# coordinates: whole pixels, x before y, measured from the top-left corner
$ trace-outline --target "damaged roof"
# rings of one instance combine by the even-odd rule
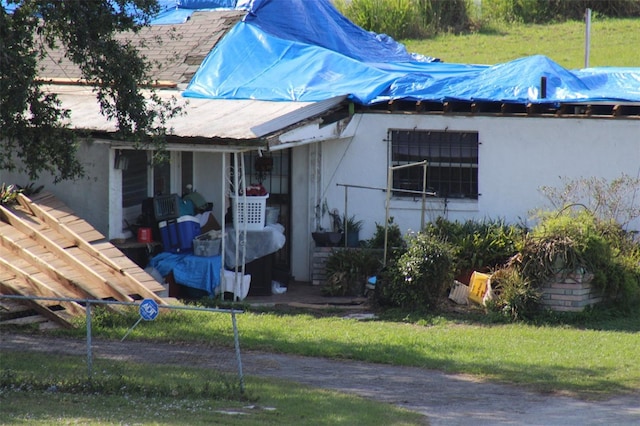
[[[63,203],[50,193],[44,192],[30,198],[18,193],[18,205],[0,205],[0,294],[60,299],[63,300],[29,300],[0,298],[0,324],[50,323],[63,327],[71,327],[73,318],[85,315],[85,308],[78,303],[67,299],[92,300],[111,300],[125,302],[133,302],[149,298],[162,305],[167,303],[159,294],[165,291],[164,287],[126,256],[88,223],[78,217]]]
[[[154,65],[153,76],[159,86],[155,93],[165,102],[173,98],[184,113],[169,120],[167,124],[169,138],[178,145],[198,145],[199,149],[231,151],[255,147],[265,147],[265,129],[276,132],[295,125],[291,118],[302,121],[319,116],[336,108],[338,103],[333,100],[321,103],[303,102],[275,102],[253,99],[222,100],[183,98],[181,90],[191,79],[205,58],[218,42],[247,12],[239,10],[216,10],[191,13],[189,19],[180,24],[153,25],[142,29],[135,37],[141,52]],[[43,62],[40,77],[46,84],[42,89],[49,93],[56,93],[60,99],[62,107],[70,111],[69,125],[76,129],[96,133],[115,133],[117,124],[103,116],[91,86],[82,84],[80,71],[77,66],[64,57],[64,50],[58,49],[50,52]],[[131,34],[122,34],[120,38],[128,38]],[[289,119],[279,120],[283,115]]]
[[[139,50],[153,66],[151,74],[156,81],[164,84],[173,85],[185,84],[189,82],[205,58],[216,44],[244,15],[243,11],[227,10],[212,12],[194,12],[188,20],[182,24],[168,25],[154,25],[142,28],[138,34],[126,33],[120,34],[115,38],[122,39],[132,39]],[[62,48],[47,51],[47,55],[39,63],[42,67],[38,75],[44,81],[75,82],[79,81],[82,77],[79,67],[65,57],[65,52]]]

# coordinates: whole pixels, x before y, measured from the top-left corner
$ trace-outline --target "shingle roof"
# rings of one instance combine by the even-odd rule
[[[144,28],[134,37],[142,43],[140,51],[154,66],[152,74],[156,80],[177,83],[188,83],[206,56],[220,39],[246,14],[242,11],[225,10],[221,11],[195,12],[184,24],[156,25]],[[81,78],[81,73],[77,66],[64,57],[64,49],[49,51],[47,57],[41,61],[42,69],[39,74],[42,79],[62,79],[77,80]],[[118,38],[127,38],[131,34],[120,34]]]

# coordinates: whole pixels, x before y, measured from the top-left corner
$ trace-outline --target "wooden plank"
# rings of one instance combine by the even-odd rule
[[[139,290],[143,285],[139,281],[135,281],[135,285],[131,285],[133,281],[128,279],[123,275],[109,268],[105,265],[83,251],[76,247],[68,250],[72,255],[92,269],[98,274],[108,279],[112,286],[116,287],[121,291],[131,296],[135,299],[140,298],[145,298],[145,295],[140,293]],[[146,291],[150,292],[149,288],[145,286]]]
[[[133,299],[126,294],[113,287],[109,281],[99,275],[59,246],[52,240],[37,232],[29,225],[16,216],[9,210],[5,207],[0,205],[0,216],[4,218],[7,222],[45,247],[49,250],[53,252],[59,257],[63,259],[69,264],[82,271],[88,284],[96,286],[104,286],[106,291],[115,299],[121,301],[133,301]]]
[[[28,297],[32,296],[35,298],[42,297],[45,299],[34,299],[35,302],[43,308],[49,309],[56,315],[61,317],[66,320],[75,317],[85,315],[84,307],[77,302],[69,300],[48,300],[51,299],[61,299],[54,294],[48,293],[46,288],[43,289],[44,294],[36,294],[32,295],[33,291],[33,277],[31,277],[31,282],[25,279],[21,276],[16,276],[11,279],[2,281],[0,285],[3,290],[3,294],[22,296]],[[15,316],[14,314],[24,310],[33,310],[33,307],[23,306],[23,308],[13,311],[10,316]],[[16,303],[24,305],[25,299],[13,299]],[[1,265],[0,270],[4,270],[4,265]]]
[[[2,298],[4,299],[0,299],[0,317],[8,317],[7,313],[16,314],[20,315],[23,312],[29,311],[30,309],[22,304],[18,300]]]
[[[86,240],[90,242],[106,239],[103,235],[83,219],[76,216],[73,211],[58,199],[50,195],[47,195],[39,198],[32,198],[31,201],[37,203],[39,207],[52,216],[56,218],[59,222],[63,223],[76,231]],[[30,211],[29,209],[29,214],[34,214]]]
[[[76,272],[75,277],[68,273],[71,270],[75,270],[59,258],[55,257],[57,265],[47,260],[47,257],[36,254],[19,246],[5,235],[0,235],[0,246],[12,254],[12,257],[22,259],[57,282],[60,287],[58,291],[66,297],[92,299],[101,299],[112,296],[110,292],[100,291],[96,292],[94,288],[89,287],[76,277],[84,277],[80,273]],[[65,268],[61,268],[59,264],[65,265]]]
[[[0,208],[0,259],[4,260],[0,268],[0,282],[4,293],[19,292],[24,295],[56,294],[66,298],[91,299],[112,298],[118,300],[133,301],[132,295],[137,298],[147,296],[141,289],[145,289],[164,304],[168,303],[154,293],[166,292],[164,287],[127,257],[87,222],[77,217],[66,205],[50,194],[36,194],[31,201],[27,198],[11,209]],[[22,312],[30,318],[37,317],[44,321],[42,316],[29,314],[36,311],[48,316],[55,315],[47,306],[51,306],[62,317],[72,315],[65,309],[60,309],[60,302],[44,301],[38,303],[0,303],[0,311],[5,319],[14,317]],[[99,257],[103,256],[113,262],[116,268],[98,260],[78,247],[78,241],[93,248]],[[34,207],[42,209],[40,216],[34,213],[33,202],[39,203]],[[66,233],[50,223],[66,227],[70,232]],[[106,305],[110,309],[120,310],[120,306]],[[42,322],[48,326],[56,326],[52,321]],[[84,315],[84,308],[73,313]]]
[[[31,201],[37,204],[41,208],[63,223],[66,224],[75,230],[77,226],[82,225],[91,228],[94,233],[100,236],[95,239],[97,240],[106,238],[99,232],[83,219],[78,217],[68,206],[49,193],[40,197],[36,196],[32,197]]]
[[[0,321],[4,325],[28,325],[36,323],[42,323],[50,320],[41,315],[30,315],[32,316],[21,317]]]
[[[0,268],[3,268],[10,273],[15,274],[17,278],[23,281],[27,284],[30,291],[26,293],[26,295],[34,296],[58,298],[64,298],[67,296],[60,293],[50,287],[34,275],[31,275],[4,260],[5,259],[0,259]],[[63,307],[68,312],[72,315],[80,315],[84,314],[84,309],[78,304],[74,302],[56,301],[56,303]],[[20,293],[21,295],[25,295],[25,291]]]
[[[122,275],[129,285],[136,289],[136,293],[145,298],[149,298],[154,300],[159,304],[166,304],[161,298],[141,284],[119,265],[112,260],[83,239],[74,231],[67,226],[61,223],[22,194],[18,194],[17,198],[20,204],[29,209],[41,220],[68,239],[74,242],[76,246],[105,265],[112,270]]]
[[[51,193],[47,192],[44,192],[31,197],[32,200],[43,206],[49,210],[57,210],[57,211],[69,214],[73,214],[73,211],[64,203],[58,198]]]
[[[57,323],[66,328],[74,328],[70,321],[62,316],[63,311],[59,311],[60,315],[56,312],[52,311],[37,300],[25,299],[21,301],[25,305],[36,311],[43,316]],[[0,281],[0,291],[4,294],[9,295],[14,294],[19,295],[20,291],[15,284],[15,281]]]

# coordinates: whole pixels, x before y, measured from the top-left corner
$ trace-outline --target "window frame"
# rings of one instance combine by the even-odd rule
[[[479,162],[479,135],[478,131],[439,129],[388,129],[389,151],[389,163],[392,167],[415,163],[427,160],[427,187],[426,191],[436,198],[447,199],[477,200],[480,194],[478,178]],[[393,171],[393,193],[394,197],[411,198],[421,197],[422,189],[423,171],[421,167],[409,167]]]

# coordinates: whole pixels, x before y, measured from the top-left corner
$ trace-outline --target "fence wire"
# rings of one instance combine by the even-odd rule
[[[181,305],[158,305],[151,298],[135,302],[126,302],[92,299],[61,298],[33,296],[5,295],[0,294],[0,300],[6,299],[29,301],[75,302],[85,308],[86,322],[86,346],[84,350],[86,356],[87,374],[90,379],[94,373],[94,358],[130,360],[143,362],[150,359],[159,360],[163,363],[179,365],[184,364],[195,366],[219,365],[223,362],[228,364],[229,360],[221,360],[218,352],[197,350],[192,347],[186,348],[182,345],[173,345],[164,343],[144,344],[144,350],[139,353],[132,352],[131,345],[125,342],[132,331],[143,321],[153,321],[163,310],[194,311],[229,314],[233,331],[236,366],[241,393],[245,391],[236,315],[245,311],[234,309],[211,308]],[[96,306],[111,306],[128,306],[137,307],[141,317],[130,327],[120,341],[94,341],[92,327]],[[84,351],[77,345],[69,344],[63,351],[72,354],[77,354]],[[45,345],[50,345],[56,338],[50,339],[37,337]]]

